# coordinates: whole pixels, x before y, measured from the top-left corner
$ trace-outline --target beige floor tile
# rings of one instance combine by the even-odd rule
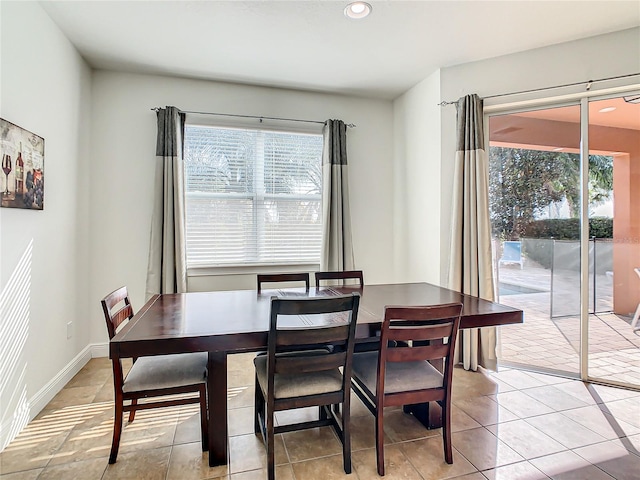
[[[227,387],[230,388],[254,385],[255,379],[255,370],[253,360],[257,353],[244,353],[240,354],[229,355],[228,360],[227,377]]]
[[[173,442],[174,445],[186,443],[201,442],[201,431],[199,407],[198,405],[189,405],[182,408],[179,413]]]
[[[502,441],[524,458],[529,459],[562,451],[567,448],[522,419],[516,421],[498,424],[487,427],[498,439]]]
[[[174,445],[170,454],[169,465],[166,480],[196,480],[209,479],[228,475],[228,466],[208,467],[208,453],[202,451],[201,444],[198,442],[178,445]]]
[[[133,452],[119,453],[116,464],[108,464],[103,476],[103,480],[165,480],[168,469],[171,447],[164,447],[155,449]]]
[[[282,434],[283,439],[291,462],[299,462],[315,458],[328,456],[337,454],[342,452],[342,445],[336,436],[332,427],[328,426],[327,427],[315,428],[305,430],[290,432]]]
[[[119,452],[131,452],[139,450],[147,450],[172,445],[175,435],[180,407],[170,407],[168,408],[150,409],[137,412],[133,423],[127,423],[128,416],[125,415],[122,431]]]
[[[610,476],[598,468],[588,462],[578,455],[571,451],[565,451],[550,455],[530,460],[530,463],[551,478],[555,480],[612,480]]]
[[[600,409],[608,413],[613,414],[618,419],[620,419],[636,427],[640,427],[640,400],[636,398],[629,398],[625,399],[608,402],[598,405]]]
[[[351,417],[351,435],[352,451],[373,448],[375,447],[375,419],[372,414],[367,416]],[[385,432],[384,440],[385,444],[392,443],[388,435]]]
[[[582,407],[588,404],[571,395],[566,393],[561,389],[556,386],[548,385],[525,389],[524,393],[553,409],[558,411]]]
[[[266,469],[260,469],[234,474],[224,478],[224,480],[265,480],[267,476]],[[277,480],[295,480],[291,465],[284,465],[276,466],[275,473]]]
[[[496,374],[494,377],[518,389],[523,389],[542,386],[545,384],[538,379],[521,370],[516,370],[512,370]]]
[[[469,474],[454,478],[456,479],[454,480],[486,480],[486,477],[480,472],[477,472]]]
[[[94,385],[64,388],[51,400],[47,406],[48,409],[57,409],[70,406],[71,405],[83,405],[92,403],[98,392],[100,391],[102,384],[98,385]]]
[[[0,474],[6,474],[26,470],[41,468],[46,466],[67,437],[72,428],[56,428],[45,425],[38,422],[31,422],[0,454]]]
[[[101,480],[108,464],[108,458],[98,458],[59,465],[51,466],[47,466],[38,478],[38,480],[59,480],[65,478],[75,478],[85,480]]]
[[[252,383],[251,385],[232,387],[227,388],[227,401],[228,409],[232,409],[246,407],[253,407],[254,401],[254,386]]]
[[[110,361],[108,364],[103,362],[104,366],[100,366],[100,362],[96,362],[97,359],[91,359],[89,363],[78,372],[67,384],[65,388],[92,386],[102,386],[109,380],[113,386],[112,366]]]
[[[6,474],[0,474],[0,480],[36,480],[37,478],[44,469],[40,468],[39,469],[35,469],[24,471]]]
[[[254,408],[252,407],[246,407],[229,410],[227,415],[228,421],[228,435],[231,436],[254,434]]]
[[[110,379],[104,382],[94,397],[93,402],[97,403],[100,402],[109,402],[113,403],[115,395],[114,394],[114,385],[112,379]]]
[[[414,440],[440,435],[442,430],[438,429],[429,430],[412,415],[404,413],[401,409],[387,411],[385,408],[384,417],[384,427],[385,433],[393,443]]]
[[[476,468],[455,449],[453,449],[453,464],[447,464],[444,458],[444,454],[443,441],[441,437],[434,437],[423,440],[403,443],[400,447],[411,463],[425,480],[434,480],[445,479],[475,472]]]
[[[452,403],[451,410],[451,428],[452,432],[460,431],[475,428],[482,426],[481,424],[476,421],[470,416],[466,413],[460,408],[453,404]]]
[[[350,474],[346,474],[344,471],[342,455],[334,455],[328,457],[320,458],[292,464],[293,471],[296,479],[313,480],[358,480],[358,474],[354,471]]]
[[[526,422],[568,448],[571,449],[605,441],[606,439],[600,435],[565,416],[560,412],[551,414],[527,418]]]
[[[472,418],[483,426],[491,425],[497,423],[511,421],[519,418],[504,407],[499,405],[495,400],[487,396],[482,397],[463,398],[454,401],[454,405],[458,407],[465,412]]]
[[[497,394],[496,397],[496,401],[502,406],[506,408],[511,412],[522,418],[550,413],[554,411],[553,409],[527,395],[522,390]]]
[[[523,457],[516,452],[490,432],[484,428],[469,430],[453,433],[452,438],[453,447],[455,448],[479,470],[484,470],[517,462],[522,461]]]
[[[411,463],[404,454],[399,445],[390,445],[385,448],[385,474],[384,478],[390,480],[421,480],[422,478]],[[360,479],[369,479],[378,478],[376,453],[375,449],[371,449],[361,450],[353,453],[352,458],[353,466]]]
[[[563,415],[597,433],[608,440],[640,433],[640,428],[631,425],[605,412],[596,406],[590,406],[577,409],[568,410],[561,413]]]
[[[595,465],[613,477],[618,480],[638,480],[638,472],[640,472],[640,457],[629,452],[617,441],[614,440],[602,443],[580,448],[573,451],[589,462]]]
[[[520,462],[518,463],[512,464],[485,471],[482,473],[490,480],[537,480],[548,479],[548,477],[529,462]]]
[[[229,469],[231,474],[264,468],[266,467],[266,450],[261,436],[252,434],[232,437],[229,438],[229,454],[230,460]],[[286,451],[283,444],[282,435],[275,435],[275,457],[276,465],[285,464],[289,462]]]
[[[54,454],[49,464],[49,466],[79,462],[94,458],[101,459],[106,463],[110,452],[112,440],[113,424],[112,416],[106,412],[98,415],[88,424],[84,423],[75,427],[59,448]]]

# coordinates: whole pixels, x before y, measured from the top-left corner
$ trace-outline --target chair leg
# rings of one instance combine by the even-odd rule
[[[451,415],[450,400],[446,399],[441,403],[442,413],[442,422],[443,436],[444,454],[446,463],[451,464],[453,463],[453,458],[451,436]]]
[[[131,423],[134,421],[135,413],[136,412],[135,408],[131,409],[133,410],[130,410],[128,422]],[[134,407],[138,404],[137,403],[137,399],[133,399],[131,402],[131,406]]]
[[[201,388],[199,393],[200,397],[200,403],[199,401],[200,409],[201,437],[202,448],[203,452],[208,450],[208,422],[207,397],[206,384],[203,384]]]
[[[383,408],[378,407],[376,418],[376,445],[377,467],[377,471],[380,476],[385,476],[384,455],[384,440],[383,417]]]
[[[114,422],[112,444],[109,460],[109,464],[115,464],[118,453],[123,421],[123,402],[121,397],[115,399],[115,409]]]
[[[265,415],[266,429],[266,433],[267,465],[267,480],[275,480],[275,444],[274,421],[274,416],[272,411],[268,411]]]
[[[265,418],[265,401],[256,375],[255,381],[254,400],[254,433],[256,434],[260,433],[262,436],[262,427],[260,419],[261,414]]]
[[[342,426],[343,448],[343,460],[344,470],[346,474],[350,474],[352,470],[351,457],[351,445],[350,422],[350,407],[348,403],[342,403]],[[349,394],[347,391],[347,395]]]

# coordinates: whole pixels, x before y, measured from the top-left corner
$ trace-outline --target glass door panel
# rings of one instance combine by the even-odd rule
[[[590,266],[590,281],[594,298],[589,317],[588,376],[599,380],[632,386],[640,387],[640,330],[633,330],[631,325],[634,313],[640,303],[640,277],[634,269],[640,266],[640,94],[589,101],[589,158],[590,177],[588,197],[590,201],[589,212],[590,232],[595,250],[595,265]]]
[[[580,105],[542,109],[489,117],[490,208],[498,298],[498,302],[524,309],[525,324],[501,327],[499,361],[504,364],[515,364],[537,369],[578,376],[580,365]]]

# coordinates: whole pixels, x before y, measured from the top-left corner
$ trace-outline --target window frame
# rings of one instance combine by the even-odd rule
[[[208,114],[188,113],[185,119],[185,137],[187,126],[197,126],[227,129],[238,129],[322,136],[324,124],[319,122],[303,122],[247,117],[225,116],[221,118],[215,115]],[[313,271],[320,268],[321,252],[319,252],[318,261],[310,263],[306,262],[251,262],[235,265],[207,265],[187,267],[187,277],[235,275],[276,272],[283,273],[305,271]],[[185,215],[182,220],[185,230],[185,264],[187,255],[186,246],[186,206],[187,188],[186,163],[183,158],[185,173],[183,177],[185,201]],[[207,193],[201,195],[209,197],[229,198],[229,194]],[[238,198],[252,199],[254,202],[259,198],[255,195],[243,194],[238,193]],[[283,199],[285,195],[265,194],[260,197],[265,200],[271,197]],[[320,197],[321,210],[324,203],[323,187],[321,188]],[[286,195],[286,199],[295,200],[298,196],[294,194]],[[321,227],[324,231],[324,219]]]

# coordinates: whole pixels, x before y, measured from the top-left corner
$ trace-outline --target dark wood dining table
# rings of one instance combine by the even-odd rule
[[[229,354],[263,350],[267,347],[270,301],[271,296],[293,295],[314,296],[339,295],[354,292],[361,294],[356,335],[359,340],[374,338],[381,325],[385,305],[433,305],[460,301],[464,304],[461,321],[461,328],[493,326],[522,323],[524,314],[521,310],[425,283],[368,285],[361,287],[343,287],[331,286],[309,289],[264,290],[259,294],[254,290],[220,291],[154,295],[110,342],[110,358],[130,358],[142,356],[194,352],[208,352],[208,358],[209,466],[228,464],[227,399],[227,358]]]

